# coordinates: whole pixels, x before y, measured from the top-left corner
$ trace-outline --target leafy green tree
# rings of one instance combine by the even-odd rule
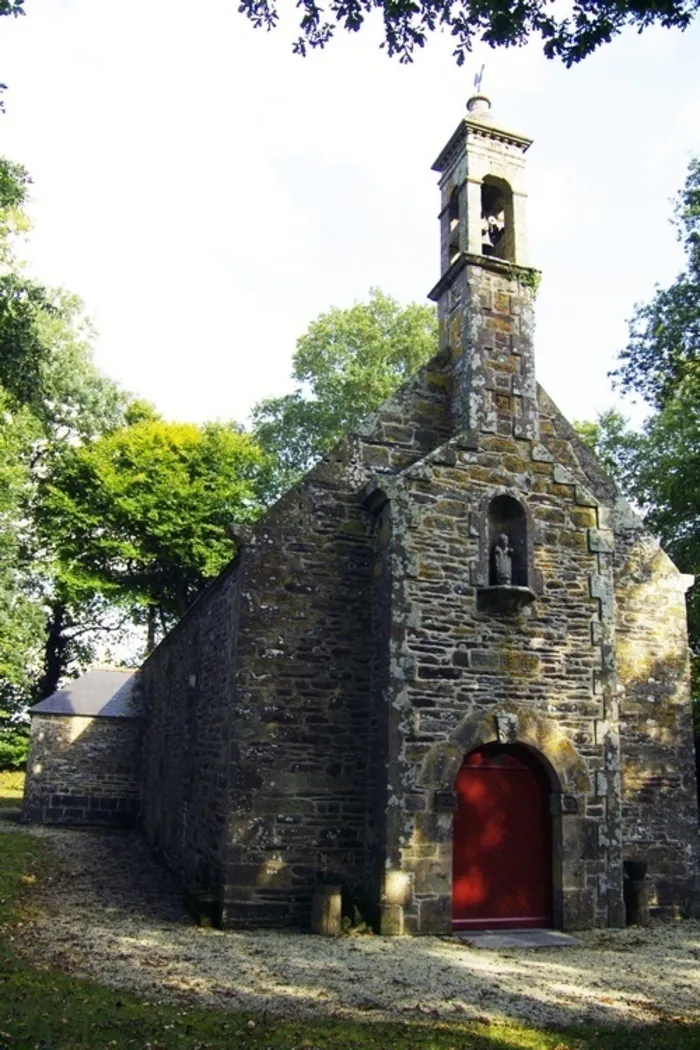
[[[0,392],[0,769],[18,767],[23,762],[26,746],[26,729],[22,715],[41,665],[44,628],[44,610],[36,595],[30,557],[27,552],[27,525],[25,509],[31,489],[31,456],[39,431],[36,421],[26,409],[13,416],[8,412],[6,395]]]
[[[165,632],[235,553],[228,529],[232,522],[252,521],[263,505],[269,488],[270,469],[267,457],[251,437],[232,424],[190,425],[149,418],[142,402],[126,410],[132,423],[84,445],[64,445],[42,484],[37,509],[40,531],[59,564],[58,576],[65,593],[84,597],[99,595],[115,605],[129,608],[136,619],[148,618],[151,646],[155,639],[157,624]]]
[[[624,418],[614,411],[604,413],[593,423],[576,424],[579,434],[597,453],[626,496],[634,503],[652,532],[658,536],[664,548],[683,572],[700,576],[700,414],[697,395],[689,391],[689,385],[681,384],[674,397],[668,399],[666,405],[647,420],[640,433],[629,429]],[[700,590],[696,585],[688,593],[688,620],[693,669],[696,726],[700,733]]]
[[[685,248],[686,266],[667,289],[658,288],[650,302],[638,305],[630,324],[628,345],[620,355],[620,365],[612,375],[624,392],[639,395],[654,409],[638,434],[631,432],[618,412],[603,413],[596,423],[579,424],[579,432],[599,454],[682,572],[700,576],[700,162],[694,160],[690,165],[686,182],[678,197],[672,221]],[[700,588],[696,585],[688,594],[689,634],[692,654],[697,728],[700,733]]]
[[[700,402],[700,159],[695,159],[690,163],[686,182],[676,201],[672,222],[685,251],[686,267],[667,289],[658,288],[650,302],[637,305],[630,325],[628,346],[620,353],[620,365],[612,375],[623,392],[639,395],[656,409],[660,409],[675,398],[681,386],[684,398],[694,397],[696,403]]]
[[[646,423],[635,460],[635,473],[630,475],[628,490],[644,513],[647,524],[659,537],[663,545],[681,571],[700,577],[700,401],[697,390],[689,380],[680,384],[673,397],[667,397],[666,404]],[[700,733],[700,589],[697,584],[687,593],[688,621],[693,670],[696,726]]]
[[[700,159],[690,162],[686,181],[676,201],[672,222],[685,251],[686,266],[667,289],[658,288],[650,302],[638,305],[631,321],[629,344],[620,356],[620,366],[613,375],[624,391],[642,396],[656,411],[644,426],[643,439],[635,459],[635,476],[629,478],[628,489],[650,523],[681,570],[700,577]],[[700,733],[700,589],[696,583],[688,595],[689,631],[693,662],[697,722]]]
[[[13,260],[13,238],[29,229],[29,221],[24,210],[31,179],[26,169],[22,166],[0,156],[0,263],[5,264]]]
[[[52,309],[47,290],[38,283],[25,277],[17,266],[14,254],[14,240],[28,229],[29,223],[24,209],[31,180],[26,170],[4,158],[0,158],[0,381],[6,393],[20,404],[32,404],[35,408],[40,405],[42,392],[41,369],[47,358],[47,351],[37,333],[36,324],[39,315]]]
[[[30,228],[24,206],[31,181],[25,168],[0,158],[0,765],[21,761],[27,731],[22,717],[28,703],[41,697],[42,684],[55,680],[51,670],[60,652],[62,675],[73,658],[88,658],[97,627],[94,596],[75,602],[65,595],[54,559],[42,550],[35,526],[34,512],[40,479],[46,475],[53,456],[62,445],[87,440],[120,424],[125,400],[114,384],[95,369],[90,348],[92,333],[79,300],[62,292],[54,292],[26,278],[15,260],[15,242]]]
[[[595,421],[575,421],[574,426],[578,434],[593,451],[608,473],[619,483],[622,490],[628,493],[634,488],[642,439],[638,433],[631,429],[627,418],[613,408],[600,413]]]
[[[416,304],[404,307],[377,289],[370,289],[370,301],[345,309],[334,308],[315,319],[297,342],[292,374],[296,386],[291,394],[262,401],[256,405],[253,414],[255,433],[262,446],[274,456],[278,464],[278,485],[282,488],[291,483],[320,456],[329,450],[437,352],[437,324],[434,308]]]
[[[568,67],[591,54],[598,46],[609,41],[629,24],[640,31],[652,25],[685,29],[697,12],[698,0],[577,0],[573,7],[554,5],[548,0],[531,0],[527,3],[507,4],[494,0],[334,0],[321,7],[315,0],[299,0],[297,7],[300,12],[299,35],[293,46],[295,52],[304,55],[308,48],[323,48],[332,38],[338,27],[351,32],[359,31],[368,15],[379,12],[383,20],[384,38],[381,46],[404,62],[410,62],[417,47],[422,49],[429,34],[439,29],[449,32],[455,42],[454,57],[461,66],[477,39],[494,47],[520,46],[535,34],[544,40],[544,53],[548,58],[559,57]],[[276,0],[242,0],[239,7],[257,27],[274,28],[279,20]]]
[[[105,378],[91,363],[91,347],[94,335],[79,298],[61,291],[53,291],[26,277],[16,260],[15,245],[18,238],[26,234],[30,226],[25,207],[32,178],[22,166],[0,157],[0,382],[10,406],[28,406],[44,424],[47,432],[60,431],[64,437],[69,430],[83,438],[116,424],[121,416],[124,399],[113,382]]]

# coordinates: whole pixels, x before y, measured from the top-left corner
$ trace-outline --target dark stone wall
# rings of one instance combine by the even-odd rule
[[[226,925],[309,924],[312,892],[319,879],[340,881],[368,916],[376,914],[378,873],[377,800],[387,790],[382,765],[382,691],[376,680],[389,656],[377,638],[391,627],[385,615],[377,634],[375,516],[363,504],[365,484],[375,471],[392,476],[417,462],[445,439],[449,429],[449,368],[444,355],[430,362],[351,437],[343,441],[257,523],[252,540],[242,551],[229,778],[229,815],[226,838],[223,920]]]
[[[368,811],[374,833],[366,858],[367,886],[373,904],[369,917],[375,925],[381,925],[382,909],[386,909],[388,903],[383,896],[383,868],[387,847],[387,831],[386,816],[389,798],[389,779],[387,775],[392,720],[389,702],[392,667],[390,662],[392,621],[391,610],[394,563],[392,518],[390,502],[382,490],[378,488],[366,503],[373,516],[373,533],[372,630],[372,680],[371,685],[372,707],[370,722],[370,766],[368,782],[370,805]]]
[[[143,825],[148,841],[182,877],[186,886],[221,893],[223,844],[228,808],[228,758],[232,725],[233,666],[239,585],[239,565],[235,561],[212,585],[181,622],[154,651],[141,669],[141,683],[148,720],[145,750],[143,789]]]
[[[141,774],[143,723],[140,719],[87,717],[54,715],[33,715],[22,816],[22,821],[50,824],[100,825],[116,827],[132,826],[138,822],[141,805]]]
[[[367,887],[376,880],[372,809],[378,777],[372,759],[377,721],[371,697],[373,549],[373,518],[363,508],[360,491],[376,464],[392,473],[421,458],[447,433],[445,361],[434,360],[401,389],[364,427],[364,437],[348,438],[267,513],[233,565],[221,575],[148,659],[142,670],[142,686],[149,717],[144,778],[144,827],[149,840],[188,885],[213,890],[222,900],[222,921],[227,925],[308,923],[311,894],[318,878],[340,878],[362,907],[376,896]]]
[[[241,557],[241,594],[231,760],[224,920],[227,924],[308,922],[312,889],[319,876],[363,889],[368,799],[371,641],[369,593],[371,570],[369,522],[356,495],[324,474],[323,480],[314,477],[260,523]]]

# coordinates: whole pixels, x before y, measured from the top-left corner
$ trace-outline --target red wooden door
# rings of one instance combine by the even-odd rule
[[[515,745],[488,745],[466,756],[456,782],[458,801],[454,824],[453,867],[453,924],[456,929],[547,927],[551,925],[552,875],[551,820],[549,814],[549,783],[544,767],[530,751]]]

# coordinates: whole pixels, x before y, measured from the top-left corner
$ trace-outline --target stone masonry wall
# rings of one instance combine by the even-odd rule
[[[685,601],[685,591],[692,579],[681,575],[653,539],[637,528],[619,529],[616,554],[617,600],[618,613],[616,654],[620,692],[622,745],[623,830],[625,858],[646,860],[652,913],[677,917],[698,913],[698,813],[694,761]]]
[[[539,390],[540,416],[549,432],[548,442],[561,456],[567,446],[572,458],[566,463],[572,473],[585,478],[600,502],[599,516],[606,527],[608,548],[612,537],[614,576],[615,664],[620,723],[623,858],[647,861],[651,910],[658,915],[677,915],[699,910],[700,900],[697,883],[699,849],[697,791],[694,769],[685,595],[692,578],[681,575],[636,515],[617,494],[615,487],[543,390]]]
[[[449,280],[462,280],[460,295],[448,283],[441,286],[443,351],[352,437],[344,441],[258,522],[234,565],[219,578],[145,664],[142,683],[150,715],[145,782],[147,834],[186,879],[217,892],[225,926],[307,924],[318,879],[342,882],[386,933],[445,933],[451,929],[452,828],[455,778],[466,753],[490,741],[525,744],[537,752],[550,777],[553,824],[554,922],[567,928],[622,924],[623,831],[643,802],[626,771],[623,821],[621,733],[618,687],[630,688],[627,670],[619,681],[617,662],[636,613],[625,587],[624,537],[616,516],[614,488],[542,391],[537,392],[532,369],[530,292],[503,263],[481,268],[469,260]],[[488,577],[486,513],[493,496],[506,494],[521,503],[527,529],[529,605],[505,613],[484,603]],[[680,770],[683,816],[674,840],[690,864],[685,738],[674,731],[687,717],[687,700],[678,695],[677,719],[653,737],[658,762]],[[649,850],[661,857],[670,810],[661,787],[652,785]],[[643,600],[677,615],[674,586],[660,573]],[[640,721],[622,747],[627,766],[651,752]],[[683,642],[675,627],[668,637],[672,652]],[[666,873],[678,888],[680,866]]]
[[[391,655],[392,607],[392,594],[396,582],[394,576],[392,505],[380,487],[370,499],[368,509],[373,519],[373,565],[371,598],[372,620],[371,716],[369,724],[370,742],[369,818],[373,832],[373,849],[367,849],[366,866],[366,885],[374,906],[370,911],[371,922],[380,927],[390,920],[390,902],[386,900],[383,878],[387,848],[387,814],[390,810],[391,784],[388,764],[391,747],[390,737],[394,730],[393,710],[390,704],[392,671]]]
[[[241,595],[231,757],[224,921],[229,925],[309,923],[312,890],[319,878],[338,881],[361,892],[364,883],[369,765],[368,736],[371,643],[368,592],[370,569],[368,526],[357,498],[327,477],[306,482],[294,507],[291,499],[263,519],[241,557]]]
[[[44,715],[33,715],[22,820],[28,822],[68,824],[93,824],[119,827],[133,825],[138,821],[141,805],[141,773],[143,722],[137,719]]]
[[[441,342],[453,362],[452,417],[460,434],[402,473],[392,501],[395,578],[392,607],[392,699],[396,727],[388,767],[394,805],[387,815],[384,900],[388,925],[395,928],[402,908],[404,928],[411,932],[447,932],[451,925],[452,788],[465,753],[491,740],[530,743],[550,767],[555,845],[553,868],[555,922],[571,927],[622,921],[619,765],[613,650],[612,567],[596,499],[565,464],[577,459],[566,440],[547,447],[554,430],[538,416],[532,352],[531,294],[508,265],[496,262],[485,265],[464,257],[443,276],[434,293],[440,304]],[[519,501],[527,516],[530,586],[536,600],[521,611],[502,616],[482,604],[479,593],[489,584],[485,515],[491,498],[504,493]]]
[[[404,900],[385,890],[386,903],[403,904],[406,932],[448,932],[451,922],[452,812],[442,810],[444,794],[451,791],[464,754],[483,743],[498,739],[530,743],[549,762],[555,775],[552,792],[558,823],[556,887],[558,920],[569,927],[609,923],[611,907],[619,920],[619,890],[609,899],[609,887],[619,869],[617,813],[608,806],[606,786],[608,724],[604,717],[601,600],[592,592],[601,577],[598,555],[590,546],[598,531],[596,510],[572,482],[563,484],[556,463],[533,457],[530,443],[493,435],[483,439],[481,452],[449,448],[404,478],[409,498],[396,511],[395,531],[402,532],[404,593],[396,597],[391,638],[397,639],[393,705],[399,725],[389,769],[395,830],[388,838],[387,871]],[[541,593],[530,607],[515,615],[497,616],[479,610],[474,575],[479,559],[479,526],[483,496],[502,489],[517,495],[530,509],[533,523],[534,573],[542,577]]]
[[[227,924],[308,922],[311,893],[319,875],[339,874],[354,885],[360,898],[374,865],[368,804],[376,778],[371,762],[369,685],[371,523],[357,495],[373,469],[395,472],[416,461],[446,437],[449,425],[447,362],[434,359],[365,423],[362,435],[343,441],[310,475],[307,482],[286,494],[264,517],[238,559],[205,593],[150,657],[142,671],[142,686],[149,715],[144,778],[144,827],[149,840],[187,883],[213,890],[222,900],[223,921]]]
[[[345,440],[260,520],[241,556],[241,595],[236,653],[237,673],[233,699],[224,917],[227,925],[309,923],[312,892],[319,879],[340,881],[369,915],[376,906],[377,856],[375,819],[376,797],[386,789],[378,759],[379,698],[372,684],[372,666],[382,659],[374,644],[372,598],[374,573],[373,518],[362,506],[361,492],[372,472],[394,474],[411,466],[446,438],[450,426],[448,365],[445,357],[432,359],[350,438]]]
[[[180,873],[186,886],[221,893],[222,875],[221,855],[227,810],[228,749],[231,726],[230,712],[238,587],[238,562],[234,562],[212,585],[145,663],[140,676],[149,721],[144,761],[144,829],[149,842],[162,853],[169,866]]]

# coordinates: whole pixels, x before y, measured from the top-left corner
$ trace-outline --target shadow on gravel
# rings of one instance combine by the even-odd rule
[[[42,839],[47,851],[46,872],[33,893],[38,918],[25,926],[20,951],[30,959],[142,995],[221,1009],[254,1011],[268,1016],[439,1021],[506,1019],[552,1028],[577,1024],[635,1025],[684,1017],[700,1021],[700,923],[694,922],[635,930],[603,930],[583,936],[581,945],[566,948],[477,950],[453,938],[317,938],[307,934],[265,931],[224,933],[195,926],[184,912],[179,882],[153,858],[142,836],[134,831],[44,828],[27,830]]]

